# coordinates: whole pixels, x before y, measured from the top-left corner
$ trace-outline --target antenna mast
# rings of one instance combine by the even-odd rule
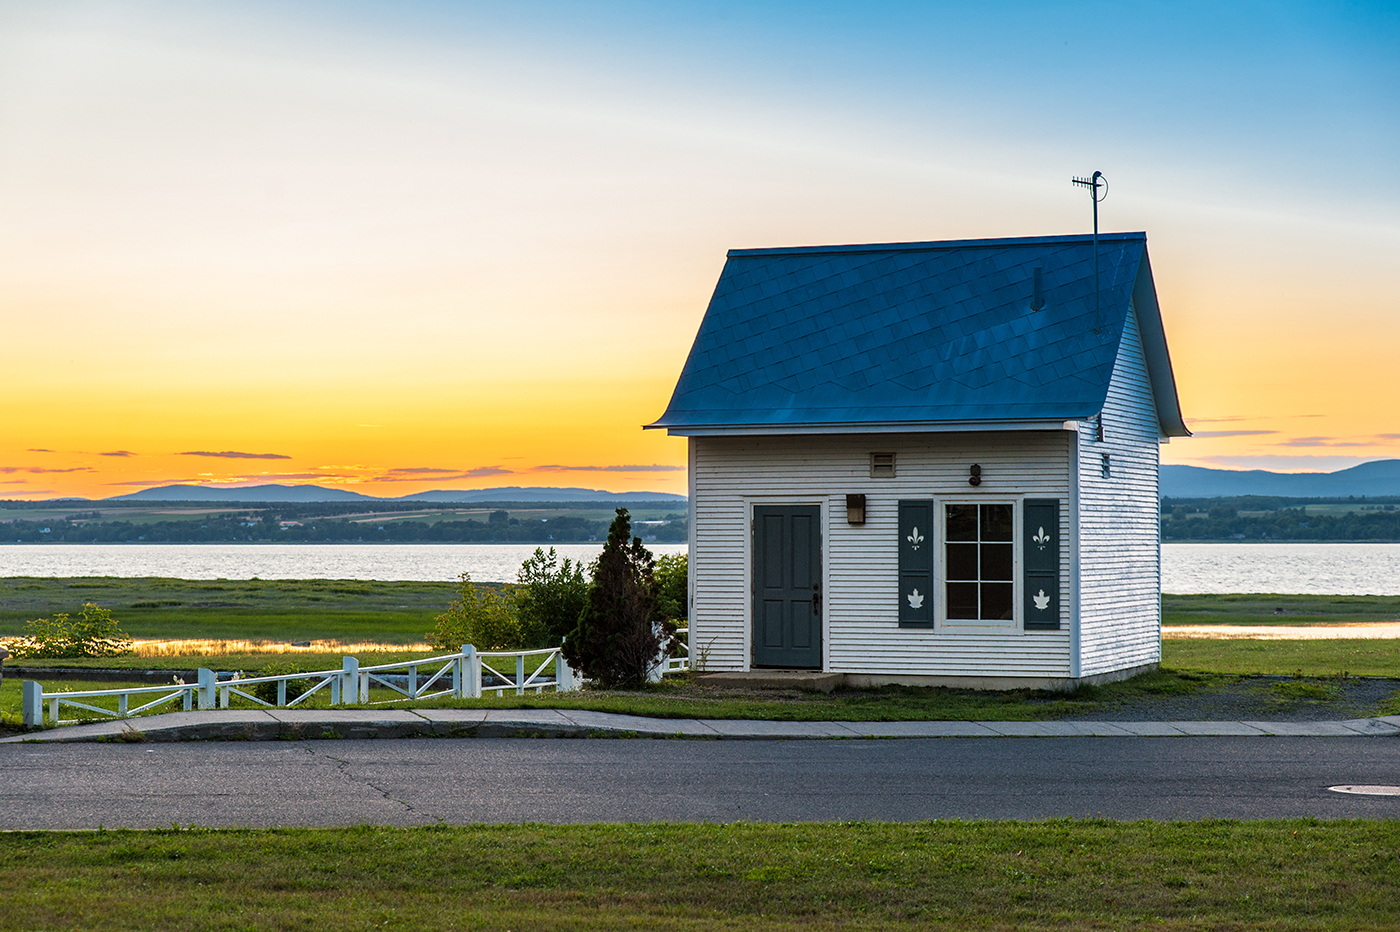
[[[1100,171],[1095,171],[1090,178],[1072,177],[1072,184],[1089,189],[1093,205],[1093,242],[1095,278],[1095,333],[1100,333],[1101,327],[1099,272],[1098,223],[1098,203],[1106,198],[1108,191],[1108,183]]]

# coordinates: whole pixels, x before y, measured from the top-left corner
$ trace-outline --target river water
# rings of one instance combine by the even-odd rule
[[[0,546],[0,577],[27,576],[54,577],[87,576],[143,577],[152,576],[192,579],[348,579],[394,581],[453,581],[465,571],[477,582],[514,581],[521,565],[540,545],[514,544],[215,544],[53,544]],[[600,543],[554,545],[559,557],[589,563],[603,550]],[[685,544],[648,544],[648,548],[656,556],[687,552]]]
[[[1400,543],[1173,543],[1162,545],[1162,591],[1174,594],[1216,593],[1246,593],[1380,595],[1400,595]]]
[[[0,578],[19,576],[160,576],[194,579],[336,579],[452,581],[465,570],[477,581],[511,581],[536,545],[456,544],[169,544],[49,544],[0,546]],[[1267,592],[1271,593],[1400,595],[1400,544],[1302,543],[1244,543],[1173,543],[1162,546],[1163,591],[1174,594]],[[601,543],[555,545],[559,555],[588,563],[601,552]],[[649,544],[655,555],[686,553],[685,545]]]

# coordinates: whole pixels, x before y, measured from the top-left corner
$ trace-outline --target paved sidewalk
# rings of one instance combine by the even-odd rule
[[[701,719],[664,719],[577,710],[475,710],[465,709],[383,710],[301,710],[271,709],[176,712],[138,718],[68,726],[1,739],[0,743],[41,742],[245,740],[336,738],[467,737],[487,738],[520,737],[691,738],[741,740],[867,738],[1143,736],[1400,736],[1400,716],[1320,722],[1204,721],[1093,722],[1089,721],[1000,722],[904,721],[894,722],[803,722]]]

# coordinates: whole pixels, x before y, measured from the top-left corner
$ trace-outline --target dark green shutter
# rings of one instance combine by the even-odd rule
[[[1049,499],[1027,499],[1024,503],[1024,526],[1023,547],[1024,628],[1028,630],[1051,630],[1060,628],[1060,597],[1058,588],[1060,559],[1059,500]]]
[[[934,510],[932,501],[901,500],[898,504],[899,562],[899,627],[932,628],[934,596],[933,561],[934,536],[933,532]]]

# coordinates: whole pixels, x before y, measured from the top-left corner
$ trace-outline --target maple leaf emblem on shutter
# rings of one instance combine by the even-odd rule
[[[911,608],[918,609],[922,606],[925,596],[919,593],[918,589],[916,587],[911,594],[907,596]]]
[[[1049,607],[1050,602],[1050,598],[1042,588],[1033,598],[1034,605],[1037,610],[1044,611]]]
[[[919,529],[916,526],[912,528],[911,534],[906,538],[911,544],[913,550],[917,551],[925,538],[919,533]]]
[[[1032,538],[1033,542],[1038,543],[1039,549],[1043,550],[1045,546],[1051,539],[1046,533],[1043,526],[1038,528],[1038,533]]]

